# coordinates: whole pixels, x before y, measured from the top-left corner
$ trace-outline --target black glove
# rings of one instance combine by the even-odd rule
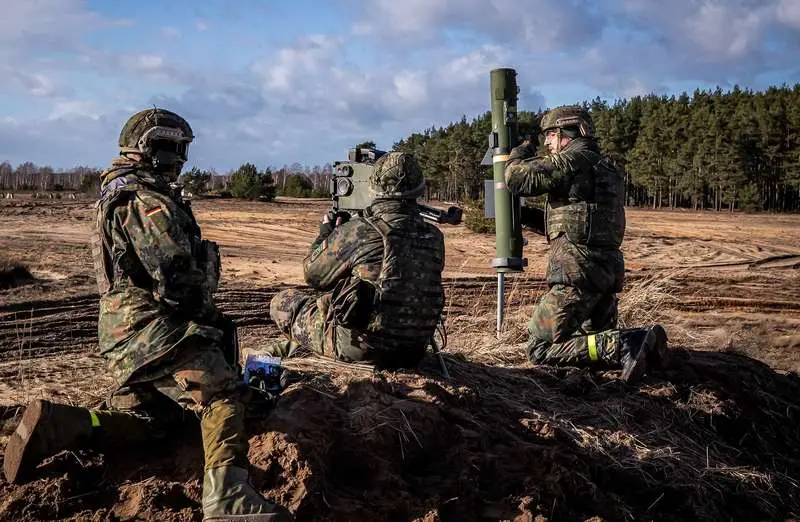
[[[332,222],[322,222],[320,225],[318,239],[323,239],[328,237],[333,231],[335,227]]]
[[[337,226],[347,222],[350,218],[350,214],[343,211],[336,212],[330,211],[324,217],[319,229],[319,238],[327,238]]]

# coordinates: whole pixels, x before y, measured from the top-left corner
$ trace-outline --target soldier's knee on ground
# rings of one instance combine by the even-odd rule
[[[270,317],[284,334],[290,333],[293,320],[296,316],[300,309],[310,298],[307,294],[295,289],[287,289],[276,294],[270,302]]]

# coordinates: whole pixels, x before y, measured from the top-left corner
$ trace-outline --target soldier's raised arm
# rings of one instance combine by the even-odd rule
[[[556,187],[564,184],[565,172],[559,169],[551,156],[537,157],[526,159],[514,158],[512,150],[512,155],[507,164],[504,172],[508,189],[512,194],[523,197],[536,196],[550,192]]]

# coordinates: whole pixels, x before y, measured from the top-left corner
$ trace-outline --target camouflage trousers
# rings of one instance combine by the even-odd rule
[[[288,357],[301,347],[318,354],[347,362],[365,361],[370,359],[370,351],[360,346],[354,334],[350,329],[335,324],[329,312],[332,295],[328,293],[322,293],[293,289],[288,289],[275,295],[270,304],[270,316],[281,331],[289,340],[275,343],[266,350],[274,356]]]
[[[206,469],[227,465],[247,467],[247,440],[244,428],[244,402],[248,393],[237,377],[237,372],[219,346],[205,338],[195,337],[192,343],[186,342],[169,352],[163,357],[141,368],[134,373],[123,388],[114,393],[108,402],[108,406],[115,410],[133,411],[143,415],[149,422],[147,433],[142,432],[142,437],[157,438],[167,436],[173,427],[184,420],[183,411],[189,411],[199,415],[203,439]],[[182,408],[175,408],[175,403]]]
[[[529,338],[527,353],[529,360],[536,364],[605,367],[614,367],[619,365],[619,355],[620,337],[617,326],[618,302],[616,294],[600,294],[584,292],[573,287],[556,284],[540,299],[528,324]]]

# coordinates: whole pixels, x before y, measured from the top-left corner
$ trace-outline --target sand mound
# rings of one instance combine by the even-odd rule
[[[290,387],[267,419],[251,422],[250,457],[255,485],[269,497],[290,507],[300,520],[507,520],[562,519],[748,520],[781,519],[800,513],[800,433],[798,429],[800,381],[795,374],[780,375],[758,361],[737,354],[679,351],[673,369],[636,387],[625,387],[614,373],[595,375],[576,370],[489,366],[450,358],[451,381],[442,380],[433,361],[419,373],[375,373],[307,359],[294,361],[304,380]],[[22,487],[0,483],[0,520],[78,519],[200,520],[201,457],[197,425],[189,425],[169,443],[108,456],[86,451],[63,453],[41,467],[41,478]],[[6,411],[4,434],[9,432],[19,411]]]

